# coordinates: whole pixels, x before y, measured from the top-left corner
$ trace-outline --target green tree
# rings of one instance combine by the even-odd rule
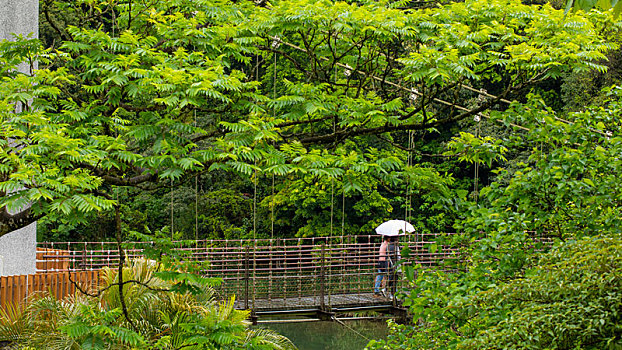
[[[58,215],[75,222],[84,221],[88,212],[115,208],[118,187],[137,187],[145,190],[156,189],[177,180],[203,172],[227,169],[248,176],[256,171],[279,176],[303,174],[338,178],[344,173],[339,156],[352,150],[343,140],[353,139],[357,152],[370,152],[364,145],[379,136],[392,143],[409,130],[438,128],[487,110],[502,98],[509,98],[543,79],[559,76],[563,71],[599,68],[595,61],[602,58],[607,46],[596,34],[599,25],[577,15],[571,27],[560,22],[562,14],[547,6],[528,6],[508,1],[454,3],[441,8],[412,11],[391,8],[382,2],[362,5],[326,2],[278,2],[269,8],[240,3],[177,0],[113,5],[106,2],[66,3],[76,15],[87,10],[95,14],[80,27],[62,28],[67,40],[56,51],[44,51],[27,41],[3,44],[3,60],[8,64],[37,59],[42,67],[30,76],[5,69],[2,84],[2,175],[2,234],[45,216]],[[456,102],[443,102],[469,84],[489,80],[503,82],[497,96],[472,109],[460,109]],[[266,75],[253,74],[258,61],[263,73],[274,58],[293,67],[280,81],[278,97],[265,83]],[[404,158],[398,166],[364,155],[361,168],[408,178]],[[15,103],[24,107],[14,114]],[[422,167],[412,167],[415,176]]]
[[[594,8],[597,8],[605,11],[613,9],[614,17],[618,17],[622,9],[622,3],[618,0],[567,0],[566,5],[566,13],[571,10],[571,9],[575,11],[579,10],[588,11]]]
[[[585,237],[567,242],[529,264],[523,276],[492,290],[480,293],[473,300],[480,313],[477,320],[487,327],[457,348],[468,349],[488,349],[504,344],[504,348],[539,349],[566,349],[571,348],[594,349],[616,349],[622,346],[620,331],[621,317],[619,312],[621,305],[622,282],[619,275],[622,270],[622,259],[621,253],[622,236],[615,234],[598,237]]]
[[[482,190],[481,199],[467,214],[461,228],[465,233],[453,242],[466,244],[465,261],[459,268],[464,272],[442,274],[428,273],[406,266],[406,274],[414,284],[403,295],[418,324],[413,327],[396,327],[387,343],[370,344],[370,348],[390,348],[406,336],[410,339],[405,348],[445,349],[450,348],[541,348],[560,349],[575,347],[594,349],[619,347],[619,312],[608,313],[609,308],[616,310],[620,284],[617,277],[620,260],[619,254],[608,251],[619,245],[622,208],[619,201],[621,188],[618,179],[621,175],[622,165],[619,158],[621,142],[622,87],[608,89],[608,99],[604,105],[570,114],[564,120],[535,96],[528,105],[516,105],[509,111],[499,114],[507,124],[518,124],[530,127],[528,131],[518,129],[502,143],[509,148],[528,148],[531,156],[514,173],[499,168],[497,181]],[[478,155],[475,146],[465,154]]]
[[[622,344],[620,337],[620,304],[622,289],[620,274],[622,267],[622,258],[620,254],[621,235],[615,234],[610,236],[573,239],[541,256],[535,256],[519,276],[485,288],[473,290],[466,297],[463,290],[467,288],[460,280],[446,279],[440,283],[439,288],[454,288],[454,292],[438,292],[446,298],[442,307],[438,305],[416,314],[425,315],[416,326],[390,324],[390,334],[386,341],[373,341],[368,344],[368,349],[575,349],[618,349]],[[440,297],[424,293],[412,301],[421,304],[417,299],[435,299],[440,302]],[[422,286],[433,287],[422,279],[416,281]]]

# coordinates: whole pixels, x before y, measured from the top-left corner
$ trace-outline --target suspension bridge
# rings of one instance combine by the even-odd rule
[[[220,278],[223,282],[214,288],[218,298],[224,299],[235,296],[235,308],[251,310],[253,321],[270,316],[290,317],[294,315],[302,315],[325,319],[335,314],[371,310],[390,313],[401,313],[400,302],[394,299],[373,297],[373,286],[377,270],[376,266],[381,237],[377,235],[243,240],[207,240],[175,242],[173,248],[183,253],[185,261],[206,263],[206,269],[201,272],[204,276]],[[81,273],[85,271],[97,271],[105,267],[115,267],[119,262],[119,253],[114,242],[50,242],[38,244],[37,265],[38,273]],[[400,245],[410,248],[410,256],[402,261],[403,265],[418,264],[427,269],[447,269],[447,262],[460,260],[458,248],[437,243],[441,234],[411,234],[400,238]],[[128,259],[142,257],[145,249],[153,243],[146,242],[131,242],[124,245],[124,252]],[[406,281],[397,277],[397,288],[403,287]]]

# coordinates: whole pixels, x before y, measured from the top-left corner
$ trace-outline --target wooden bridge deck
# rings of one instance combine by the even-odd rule
[[[244,301],[236,301],[235,308],[240,309],[251,309],[257,312],[272,312],[280,310],[289,311],[299,309],[305,310],[310,309],[318,309],[322,303],[319,296],[307,296],[305,297],[293,297],[275,300],[261,299],[255,301],[254,306],[250,300],[247,306]],[[328,296],[324,296],[324,304],[327,309],[337,309],[367,307],[383,306],[393,306],[392,300],[383,297],[381,298],[376,297],[371,293],[341,294],[337,294]]]

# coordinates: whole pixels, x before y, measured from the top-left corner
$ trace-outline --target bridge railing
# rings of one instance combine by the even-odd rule
[[[175,242],[175,248],[185,253],[188,260],[208,263],[208,268],[202,273],[207,276],[221,278],[223,283],[215,289],[221,297],[235,295],[240,307],[256,309],[258,302],[275,308],[290,303],[292,299],[310,299],[318,305],[325,303],[331,305],[331,296],[371,294],[377,269],[378,250],[383,237],[375,235],[354,236],[243,240],[204,240],[189,242]],[[38,271],[72,271],[95,270],[116,265],[120,258],[114,242],[51,242],[40,244],[37,265]],[[458,248],[437,243],[440,234],[428,233],[400,237],[400,242],[410,248],[411,256],[404,264],[420,264],[426,268],[447,269],[445,262],[460,260]],[[150,243],[140,242],[125,243],[125,253],[128,258],[140,257]],[[434,250],[428,248],[433,244],[437,244]]]

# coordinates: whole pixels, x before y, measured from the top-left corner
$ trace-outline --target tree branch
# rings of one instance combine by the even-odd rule
[[[23,228],[35,222],[43,216],[42,214],[32,215],[30,207],[19,212],[14,214],[9,214],[5,206],[0,212],[0,237],[5,235],[16,230]]]

